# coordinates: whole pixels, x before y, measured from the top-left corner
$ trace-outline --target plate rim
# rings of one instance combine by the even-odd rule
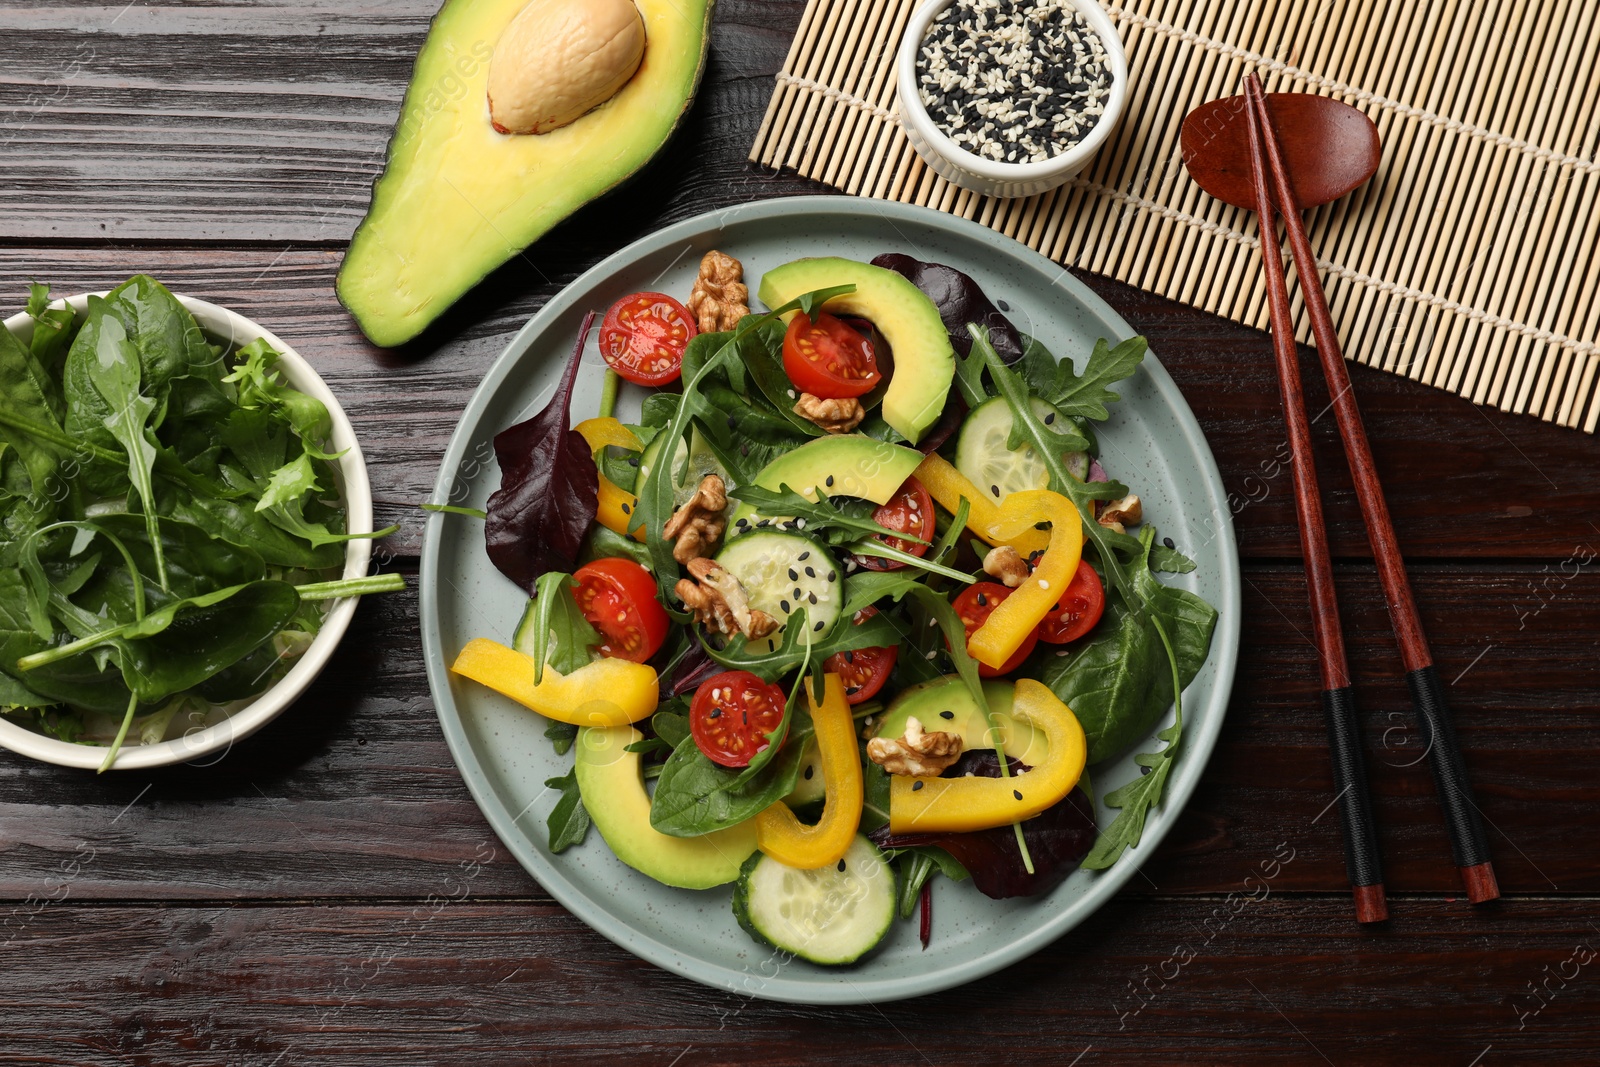
[[[813,1005],[845,1005],[904,999],[958,987],[1013,965],[1060,939],[1108,902],[1162,842],[1189,801],[1214,750],[1229,705],[1238,657],[1242,599],[1241,564],[1222,475],[1194,413],[1155,352],[1141,365],[1172,410],[1175,427],[1196,456],[1217,523],[1215,530],[1223,565],[1213,652],[1218,655],[1216,684],[1206,707],[1221,705],[1185,737],[1185,749],[1161,806],[1149,815],[1140,844],[1094,882],[1082,899],[1092,903],[1051,917],[1003,946],[923,975],[858,982],[843,968],[828,982],[759,975],[686,955],[612,916],[569,879],[560,866],[524,846],[521,832],[473,753],[450,687],[437,620],[441,543],[447,515],[428,514],[419,573],[419,621],[429,690],[452,758],[475,803],[506,848],[545,891],[593,931],[641,959],[705,985],[774,1001]],[[694,239],[713,226],[823,214],[847,216],[875,215],[915,226],[929,226],[988,244],[1046,275],[1081,301],[1086,311],[1132,335],[1132,326],[1064,266],[981,224],[920,206],[845,196],[818,195],[774,198],[705,211],[642,236],[596,263],[557,292],[513,335],[487,370],[462,412],[442,458],[431,499],[446,498],[471,436],[462,432],[470,418],[475,424],[530,341],[568,310],[568,297],[616,274],[639,256],[638,246]]]

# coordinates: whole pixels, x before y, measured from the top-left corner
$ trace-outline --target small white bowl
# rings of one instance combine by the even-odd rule
[[[124,744],[111,769],[138,770],[191,762],[211,756],[218,761],[238,742],[259,730],[293,703],[323,669],[351,622],[359,597],[348,597],[333,601],[315,638],[282,679],[258,696],[233,703],[230,716],[207,727],[196,727],[182,736],[151,745]],[[275,335],[243,316],[205,301],[181,296],[177,297],[214,341],[228,343],[229,351],[263,337],[282,354],[278,365],[288,383],[325,404],[331,417],[333,450],[345,453],[333,464],[349,532],[372,532],[372,496],[363,457],[351,424],[334,395],[307,361]],[[32,758],[63,766],[97,769],[105,758],[106,746],[74,744],[39,734],[0,716],[0,746]],[[371,559],[371,540],[348,540],[343,578],[364,577]],[[3,325],[25,342],[32,338],[33,322],[25,312],[6,319]],[[103,293],[79,295],[56,301],[52,306],[69,305],[82,317],[89,296]]]
[[[917,83],[916,64],[922,43],[932,20],[955,0],[930,0],[914,12],[906,28],[897,56],[897,88],[902,126],[916,152],[935,173],[961,187],[985,195],[1008,198],[1030,196],[1053,189],[1080,172],[1112,132],[1126,105],[1128,75],[1123,44],[1111,19],[1094,0],[1070,0],[1102,42],[1112,71],[1112,83],[1102,116],[1082,141],[1060,154],[1040,162],[1010,163],[987,160],[959,146],[937,128],[921,101]]]

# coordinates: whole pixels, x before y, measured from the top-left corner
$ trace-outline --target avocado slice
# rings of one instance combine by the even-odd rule
[[[907,719],[916,716],[925,731],[955,733],[961,737],[964,750],[993,748],[984,714],[959,676],[952,675],[907,688],[891,703],[874,731],[874,736],[897,738],[904,736]],[[987,680],[983,685],[987,700],[1001,734],[1002,747],[1009,757],[1031,767],[1041,765],[1048,754],[1048,743],[1044,734],[1026,722],[1016,719],[1010,714],[1014,695],[1014,683]]]
[[[337,279],[337,295],[373,343],[393,347],[414,337],[485,276],[581,207],[637,172],[665,143],[691,102],[705,65],[713,0],[635,0],[645,23],[645,55],[636,73],[610,100],[562,127],[543,134],[501,134],[492,129],[487,101],[488,73],[496,42],[528,0],[445,0],[422,46],[366,217],[352,239]]]
[[[822,307],[831,314],[857,316],[870,320],[888,341],[894,357],[894,371],[881,401],[884,420],[914,445],[941,414],[954,378],[954,353],[938,309],[924,293],[904,277],[894,271],[843,258],[819,257],[797,260],[765,272],[757,295],[770,308],[776,308],[807,292],[848,283],[855,286],[854,292],[828,300]]]
[[[582,727],[574,745],[576,777],[583,805],[612,852],[627,865],[666,885],[689,889],[705,889],[735,881],[746,858],[756,851],[756,833],[753,819],[697,838],[671,837],[652,828],[649,817],[651,801],[643,785],[640,753],[625,750],[644,736],[630,725],[610,728]]]
[[[775,459],[757,474],[754,485],[777,492],[784,485],[809,499],[837,495],[863,498],[879,504],[886,503],[925,458],[914,449],[877,440],[862,434],[843,434],[817,438]],[[732,515],[732,525],[736,530],[747,529],[762,517],[752,506],[741,503]],[[747,520],[747,527],[738,527],[741,519]],[[780,516],[765,516],[777,520]]]

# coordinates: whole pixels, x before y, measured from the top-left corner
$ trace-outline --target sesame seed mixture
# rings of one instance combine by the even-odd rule
[[[1043,162],[1084,140],[1103,113],[1112,82],[1110,65],[1100,38],[1068,0],[956,0],[932,20],[917,61],[919,95],[935,126],[962,148],[995,162]]]

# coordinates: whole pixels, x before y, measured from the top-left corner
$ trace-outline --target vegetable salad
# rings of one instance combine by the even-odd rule
[[[1143,338],[1101,343],[1074,365],[1020,332],[969,276],[893,253],[868,264],[822,257],[773,268],[760,280],[765,312],[751,311],[733,257],[711,252],[688,307],[664,293],[630,294],[606,314],[599,343],[610,369],[600,411],[573,426],[572,391],[592,313],[550,406],[495,438],[503,481],[483,514],[489,558],[531,596],[508,641],[479,637],[463,648],[451,669],[548,717],[547,737],[573,768],[546,783],[560,794],[547,822],[552,853],[583,843],[592,827],[622,861],[666,884],[699,890],[732,883],[734,919],[755,938],[820,964],[849,964],[874,949],[897,918],[921,911],[921,939],[932,937],[931,882],[939,875],[995,898],[1045,893],[1078,867],[1105,869],[1136,843],[1181,750],[1181,693],[1206,660],[1217,613],[1199,597],[1158,579],[1195,566],[1145,520],[1136,494],[1100,466],[1095,429],[1146,352]],[[1177,701],[1176,719],[1137,760],[1144,773],[1100,798],[1118,816],[1101,832],[1085,770],[1145,738]],[[617,377],[648,388],[637,423],[614,418]],[[700,301],[715,266],[715,301]]]

